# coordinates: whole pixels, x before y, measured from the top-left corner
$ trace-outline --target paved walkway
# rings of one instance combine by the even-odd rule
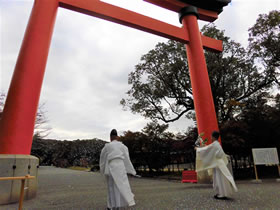
[[[222,201],[213,199],[212,186],[207,184],[200,184],[182,183],[175,181],[157,180],[142,178],[130,178],[132,189],[135,195],[136,205],[130,210],[158,210],[211,209],[233,209],[237,210],[248,209],[280,209],[280,183],[273,180],[267,180],[260,184],[255,184],[248,181],[240,181],[236,183],[240,191],[235,194],[231,200]],[[40,167],[39,172],[39,184],[37,197],[35,199],[24,201],[24,210],[69,210],[73,209],[90,210],[104,210],[106,207],[106,188],[105,181],[99,173],[86,172],[50,167]],[[0,205],[0,210],[17,210],[18,204],[12,204],[10,205]]]

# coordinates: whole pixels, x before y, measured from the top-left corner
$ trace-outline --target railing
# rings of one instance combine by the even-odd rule
[[[19,208],[17,209],[22,210],[24,195],[24,190],[25,180],[28,179],[34,179],[35,177],[36,176],[25,175],[27,176],[15,177],[0,177],[0,181],[3,180],[21,180],[20,198],[19,201]]]

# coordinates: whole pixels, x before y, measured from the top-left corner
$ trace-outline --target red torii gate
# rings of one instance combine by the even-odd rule
[[[194,100],[198,129],[199,133],[204,132],[206,138],[210,139],[211,132],[218,129],[218,125],[208,75],[203,48],[213,50],[218,52],[222,50],[222,41],[217,40],[201,35],[199,30],[197,18],[208,21],[213,21],[218,18],[218,12],[197,8],[181,1],[175,0],[144,0],[179,13],[179,18],[183,25],[182,28],[174,26],[152,18],[97,0],[35,0],[34,4],[17,61],[4,108],[2,118],[0,122],[0,154],[30,154],[31,150],[34,127],[43,78],[58,7],[64,8],[117,23],[181,42],[186,43],[187,54]]]

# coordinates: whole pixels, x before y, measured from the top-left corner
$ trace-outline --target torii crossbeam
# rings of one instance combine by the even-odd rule
[[[97,0],[35,0],[34,4],[17,61],[4,108],[2,118],[0,122],[0,154],[30,154],[36,116],[43,79],[52,35],[58,8],[61,7],[92,16],[100,18],[147,32],[178,41],[186,44],[188,61],[190,72],[199,134],[203,131],[208,139],[212,130],[218,130],[218,126],[203,50],[203,48],[217,52],[222,51],[222,42],[202,35],[200,33],[197,22],[197,18],[208,21],[214,21],[218,16],[219,10],[207,10],[203,4],[192,6],[193,0],[144,0],[146,1],[173,11],[179,13],[183,28],[177,27],[149,17]],[[219,0],[219,2],[223,1],[228,2],[231,0]],[[208,2],[216,2],[216,0],[208,0]]]

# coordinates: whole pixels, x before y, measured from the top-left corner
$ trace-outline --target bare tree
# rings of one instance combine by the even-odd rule
[[[45,103],[41,103],[38,108],[37,115],[35,123],[34,132],[34,136],[37,138],[44,138],[48,136],[50,134],[51,128],[48,123],[48,120],[46,116],[47,111],[45,109]],[[6,96],[6,94],[4,93],[0,93],[0,121],[1,119],[4,107]]]
[[[47,111],[45,109],[45,102],[41,104],[40,104],[38,108],[37,115],[35,123],[34,132],[34,136],[36,136],[38,138],[45,138],[50,134],[51,130],[52,129],[48,123],[49,121],[46,116],[47,116]]]

